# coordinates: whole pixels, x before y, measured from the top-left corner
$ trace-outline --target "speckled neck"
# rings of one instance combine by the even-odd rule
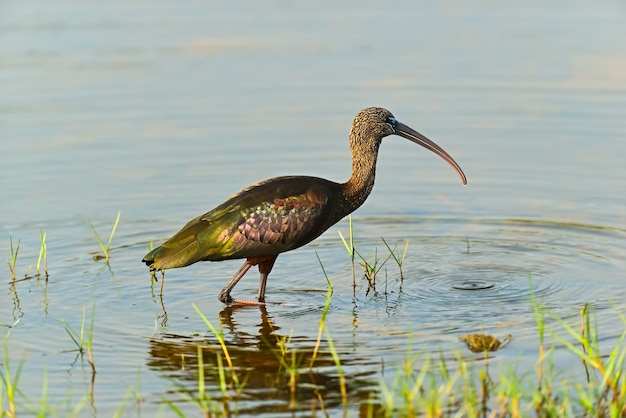
[[[341,188],[344,199],[342,203],[342,209],[346,212],[344,216],[354,211],[363,204],[371,192],[373,188],[375,180],[375,174],[378,152],[381,140],[374,138],[364,138],[358,135],[353,128],[350,136],[350,140],[352,155],[352,173],[350,179],[346,182],[341,184]]]

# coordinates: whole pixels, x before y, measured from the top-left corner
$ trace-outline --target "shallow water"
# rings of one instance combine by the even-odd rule
[[[85,306],[88,320],[95,302],[93,403],[85,405],[82,415],[110,416],[137,386],[142,402],[128,401],[126,413],[168,416],[167,398],[191,415],[195,408],[174,391],[197,390],[197,345],[202,344],[205,364],[214,364],[221,348],[192,306],[193,302],[216,325],[221,323],[234,364],[248,379],[235,406],[240,414],[320,410],[320,400],[332,416],[340,411],[337,369],[324,344],[312,372],[300,371],[297,402],[293,405],[273,349],[286,338],[307,365],[314,349],[327,286],[317,255],[335,288],[327,320],[346,375],[352,416],[368,403],[380,380],[389,383],[409,351],[474,357],[457,338],[474,331],[513,336],[511,343],[493,355],[494,367],[515,363],[520,370],[531,370],[537,358],[537,337],[529,290],[553,312],[576,325],[581,307],[589,302],[598,323],[602,349],[610,350],[625,329],[616,311],[626,312],[626,142],[626,30],[622,24],[626,11],[618,2],[571,3],[566,11],[557,3],[524,2],[502,9],[492,2],[419,4],[265,4],[213,5],[192,1],[184,4],[111,2],[96,4],[66,1],[47,6],[26,1],[0,5],[0,137],[3,157],[0,166],[0,254],[10,259],[9,231],[20,244],[17,273],[20,278],[37,262],[40,229],[47,233],[49,280],[11,281],[9,269],[1,270],[0,322],[5,328],[19,320],[7,338],[12,368],[25,358],[19,386],[31,400],[41,397],[42,375],[48,375],[48,401],[61,407],[69,396],[73,405],[92,391],[90,367],[76,353],[60,319],[79,329]],[[162,300],[141,260],[150,242],[160,243],[193,217],[209,209],[248,184],[277,175],[305,173],[342,181],[349,176],[348,128],[356,111],[371,104],[388,107],[400,120],[438,142],[462,165],[470,184],[463,188],[452,169],[435,156],[396,136],[383,140],[375,190],[353,218],[356,248],[369,261],[389,255],[382,238],[399,252],[410,241],[402,271],[389,259],[370,288],[359,264],[353,289],[350,260],[336,231],[349,232],[345,220],[308,246],[280,257],[269,279],[266,308],[224,308],[215,297],[240,262],[204,263],[167,273]],[[92,259],[99,249],[88,222],[105,238],[119,209],[122,213],[109,265]],[[576,359],[558,342],[555,366],[575,380],[585,378]],[[256,294],[257,277],[251,272],[233,293],[248,299]],[[219,399],[216,378],[207,371],[207,389]]]

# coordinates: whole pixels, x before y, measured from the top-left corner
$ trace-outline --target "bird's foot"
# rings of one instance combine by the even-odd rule
[[[233,298],[231,297],[229,292],[221,291],[218,296],[218,300],[223,303],[227,305],[229,305],[233,302]]]
[[[257,301],[242,299],[233,299],[229,293],[220,293],[217,298],[223,303],[229,306],[237,305],[260,306],[266,306],[265,302],[261,300]]]
[[[266,303],[262,301],[257,301],[242,299],[231,299],[231,301],[227,304],[230,306],[236,305],[257,306],[266,306]]]

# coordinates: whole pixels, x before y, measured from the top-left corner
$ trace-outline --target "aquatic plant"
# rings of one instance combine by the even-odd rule
[[[43,258],[44,272],[46,279],[47,279],[49,275],[48,272],[47,257],[46,234],[40,228],[40,237],[41,245],[37,263],[36,266],[36,275],[40,277],[40,272],[41,262]]]
[[[358,255],[361,260],[361,264],[364,269],[364,277],[368,282],[368,288],[365,295],[367,295],[371,289],[376,290],[376,279],[378,274],[384,265],[388,262],[392,255],[387,256],[381,263],[378,257],[377,248],[374,253],[373,258],[364,258],[359,251],[355,249],[356,254]]]
[[[355,266],[354,262],[355,258],[355,250],[353,236],[352,215],[348,215],[349,229],[349,239],[347,242],[340,230],[337,231],[349,255],[351,260],[351,264],[352,278],[353,288],[357,287],[356,286],[355,271]]]
[[[401,256],[397,255],[396,255],[395,251],[397,247],[396,245],[392,250],[388,244],[386,240],[382,237],[381,238],[399,268],[400,277],[401,281],[404,277],[403,276],[403,272],[402,267],[408,248],[409,244],[409,240],[406,240],[405,246]]]
[[[21,393],[18,387],[19,381],[24,364],[26,358],[22,357],[13,376],[11,371],[7,340],[8,336],[8,332],[3,335],[3,367],[0,373],[0,416],[4,416],[5,414],[10,417],[16,417],[16,396]],[[8,404],[8,411],[4,411],[6,401]]]
[[[14,247],[12,236],[12,232],[9,232],[9,239],[10,245],[11,259],[6,261],[10,269],[12,278],[14,281],[16,277],[15,274],[15,268],[20,247],[21,239],[18,239],[17,245]]]
[[[77,347],[76,350],[82,355],[86,351],[88,355],[88,360],[91,366],[93,376],[96,373],[95,364],[93,356],[93,333],[95,318],[95,301],[93,304],[90,326],[85,337],[86,306],[83,304],[83,312],[81,326],[79,333],[74,330],[66,320],[61,319],[64,328]]]
[[[533,312],[537,339],[537,359],[533,370],[522,370],[509,363],[495,370],[488,350],[482,350],[483,356],[469,358],[460,351],[450,354],[416,351],[412,345],[413,337],[408,338],[406,352],[401,361],[381,365],[380,379],[365,396],[350,391],[351,379],[357,380],[341,357],[345,351],[332,337],[336,325],[328,320],[334,290],[320,257],[316,254],[327,284],[327,289],[317,328],[317,338],[309,362],[308,353],[292,346],[291,334],[280,338],[276,346],[269,346],[278,360],[274,373],[277,386],[285,390],[285,397],[295,412],[304,410],[302,402],[310,402],[320,406],[324,415],[334,415],[336,410],[326,411],[324,390],[329,386],[305,383],[303,376],[315,373],[317,368],[332,368],[332,390],[341,395],[341,402],[327,408],[344,408],[344,414],[350,415],[357,406],[361,415],[370,417],[413,416],[492,416],[496,417],[531,416],[577,416],[616,417],[626,416],[626,385],[624,373],[626,358],[626,315],[615,307],[624,329],[610,349],[599,343],[605,342],[591,305],[584,305],[580,311],[580,326],[558,316],[535,298],[530,280],[529,312]],[[226,340],[221,321],[214,325],[193,305],[220,346],[211,354],[210,363],[204,342],[193,347],[197,353],[197,369],[191,391],[187,381],[175,384],[173,392],[179,399],[157,399],[168,413],[181,417],[194,415],[187,410],[197,407],[204,416],[237,415],[230,410],[232,402],[247,401],[245,374],[250,366],[240,363],[241,358],[231,356],[232,347]],[[41,396],[37,399],[27,397],[22,377],[27,360],[25,356],[18,362],[11,362],[5,335],[4,358],[0,360],[0,417],[13,417],[27,412],[39,416],[74,416],[91,400],[93,408],[93,391],[75,402],[69,385],[65,409],[49,402],[47,372],[43,371]],[[92,369],[92,386],[95,369],[92,348],[95,313],[95,302],[89,319],[84,305],[81,327],[76,332],[65,320],[60,321],[81,355],[87,351]],[[555,367],[555,356],[566,351],[578,357],[584,379],[569,381],[567,376]],[[137,404],[141,401],[138,378],[135,390],[128,388],[114,416],[122,416],[134,392]],[[382,239],[401,270],[408,242],[402,255]],[[41,246],[37,267],[39,272],[42,259],[45,266],[45,233],[40,231]],[[368,263],[378,272],[382,264],[375,252],[374,260]],[[313,398],[301,399],[306,390],[314,390]],[[357,254],[351,235],[345,243]],[[19,242],[12,244],[12,257],[19,251]],[[0,324],[9,335],[12,326]],[[482,347],[493,348],[495,344],[489,343]]]
[[[346,406],[347,404],[346,378],[342,368],[340,359],[332,339],[326,320],[327,314],[329,310],[331,300],[333,293],[333,286],[326,272],[318,254],[316,253],[317,258],[322,270],[324,276],[327,282],[327,289],[324,306],[318,329],[318,334],[315,346],[309,368],[312,370],[321,342],[321,335],[322,331],[325,331],[328,346],[339,376],[339,382],[342,399],[342,405]]]
[[[402,361],[396,364],[383,364],[382,374],[389,369],[393,370],[392,380],[380,380],[378,387],[366,398],[352,398],[343,385],[339,389],[342,394],[342,405],[357,406],[363,415],[368,417],[459,416],[479,417],[566,416],[620,417],[626,415],[626,383],[624,377],[626,350],[626,316],[616,308],[616,312],[625,329],[612,349],[602,351],[598,345],[602,338],[590,307],[586,304],[580,311],[580,329],[555,315],[534,300],[531,307],[539,314],[535,317],[537,329],[542,330],[545,347],[538,350],[538,358],[542,358],[543,366],[538,360],[535,371],[519,370],[513,365],[505,365],[497,370],[491,370],[488,356],[482,359],[468,358],[458,352],[451,357],[443,353],[431,354],[415,349],[412,345],[413,338],[407,338],[406,353]],[[16,369],[12,368],[5,335],[4,356],[0,370],[0,416],[15,417],[22,411],[30,411],[39,416],[76,416],[89,398],[82,397],[78,403],[70,402],[72,390],[69,386],[65,408],[50,404],[47,394],[47,378],[44,370],[41,399],[36,400],[27,398],[20,379],[27,359],[22,358]],[[224,353],[218,352],[215,368],[217,389],[223,394],[221,401],[212,398],[207,387],[203,345],[197,344],[197,389],[190,393],[184,383],[179,383],[173,393],[180,395],[179,400],[161,400],[177,417],[194,416],[185,410],[185,404],[197,406],[205,416],[222,416],[231,414],[229,400],[231,366],[222,361]],[[568,382],[566,376],[554,371],[555,345],[547,342],[551,336],[581,360],[581,367],[589,376],[583,382]],[[285,362],[277,368],[277,373],[286,373],[290,383],[306,371],[296,370],[300,358],[295,350],[284,349]],[[341,380],[347,383],[350,378],[342,369],[339,352],[331,337],[332,325],[320,317],[320,323]],[[78,346],[86,346],[84,332],[86,319],[83,319],[82,331],[70,333]],[[129,388],[114,416],[121,416],[133,391]],[[546,317],[553,318],[558,329],[551,330],[544,321]],[[324,414],[334,414],[325,410],[323,396],[317,395]],[[562,337],[557,331],[566,330],[568,337]],[[243,390],[242,384],[235,395],[238,399]],[[275,350],[280,357],[282,349],[279,345]],[[327,301],[332,293],[329,286]],[[134,391],[138,400],[139,388]]]
[[[357,255],[361,261],[360,263],[364,270],[364,277],[368,282],[368,286],[366,294],[371,290],[376,288],[376,279],[378,274],[391,257],[392,257],[398,266],[400,274],[400,278],[403,279],[403,272],[402,267],[409,245],[409,240],[406,241],[402,254],[396,254],[396,250],[397,246],[392,249],[384,238],[382,239],[390,254],[382,261],[378,256],[377,248],[375,249],[373,257],[364,257],[354,244],[354,239],[352,217],[350,214],[349,219],[349,240],[344,237],[340,230],[338,232],[339,236],[351,259],[353,287],[356,288],[355,273],[355,255]]]
[[[574,416],[621,417],[626,415],[626,383],[624,377],[626,350],[624,343],[626,338],[626,315],[617,312],[625,328],[613,349],[608,353],[600,353],[597,323],[591,326],[588,305],[581,310],[582,326],[580,332],[536,301],[531,289],[531,301],[539,336],[538,359],[534,373],[521,372],[513,367],[507,367],[492,378],[487,355],[482,368],[473,360],[464,359],[458,352],[455,359],[457,370],[451,373],[442,353],[437,361],[432,356],[412,353],[409,340],[404,367],[399,367],[392,384],[380,383],[380,407],[371,416],[476,416],[517,417],[533,415],[542,417],[555,416]],[[545,347],[545,337],[547,332],[580,359],[586,372],[586,382],[570,383],[554,371],[555,344]],[[550,315],[575,341],[562,337],[554,330],[547,330],[544,314]]]
[[[89,224],[103,252],[104,256],[97,254],[94,255],[94,259],[98,260],[103,258],[108,261],[110,256],[109,255],[114,234],[115,234],[121,215],[121,211],[118,211],[117,216],[110,233],[108,242],[106,247],[103,242],[90,220]]]
[[[581,321],[581,329],[579,333],[561,318],[551,313],[551,317],[559,323],[575,340],[575,344],[557,334],[553,334],[556,339],[566,346],[569,350],[580,358],[585,370],[588,385],[586,389],[581,383],[574,384],[580,399],[580,404],[589,415],[601,411],[607,412],[609,416],[626,416],[626,386],[625,381],[626,349],[624,345],[626,337],[626,331],[622,333],[615,346],[608,354],[603,354],[599,344],[598,326],[596,322],[591,326],[589,305],[585,304],[580,313]],[[626,315],[616,310],[622,321],[626,326]]]
[[[218,341],[221,347],[231,372],[231,376],[234,383],[236,387],[240,387],[240,381],[237,374],[225,340],[221,322],[220,323],[220,329],[218,330],[196,305],[192,304],[193,307],[201,318],[209,328],[211,332],[215,337]],[[221,362],[221,358],[217,360]]]
[[[317,337],[312,356],[309,368],[312,369],[320,347],[322,334],[326,325],[326,318],[328,313],[333,292],[333,288],[332,283],[329,279],[321,260],[319,256],[316,251],[316,255],[324,276],[327,282],[327,290],[325,299],[325,303],[323,308],[319,323]]]
[[[229,416],[228,398],[224,398],[222,405],[223,409],[220,409],[219,402],[211,398],[210,394],[206,391],[204,357],[201,345],[197,345],[197,389],[195,394],[191,392],[182,384],[174,382],[175,387],[174,392],[184,401],[197,407],[202,413],[204,417],[223,416]],[[223,393],[227,392],[226,386],[225,369],[219,353],[217,356],[217,366],[218,380]],[[169,399],[163,398],[162,401],[179,417],[183,418],[187,416],[183,410],[177,405],[181,402],[175,402]]]
[[[272,350],[280,364],[281,368],[285,370],[288,373],[289,379],[290,406],[295,409],[296,403],[296,398],[295,398],[297,386],[297,381],[300,374],[300,369],[302,361],[303,355],[297,355],[297,351],[294,349],[287,349],[291,341],[291,334],[289,337],[285,336],[281,337],[277,342],[278,350]],[[289,353],[291,359],[287,359]],[[279,368],[279,374],[281,371]]]

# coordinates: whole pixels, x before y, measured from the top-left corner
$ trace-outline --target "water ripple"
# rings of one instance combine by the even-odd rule
[[[359,250],[365,255],[377,252],[383,258],[382,243],[378,244],[375,236],[380,233],[380,225],[385,225],[384,235],[387,242],[400,249],[408,238],[410,244],[403,267],[404,279],[400,280],[398,271],[391,260],[385,267],[386,285],[378,285],[378,292],[370,292],[369,302],[374,310],[383,308],[391,316],[406,316],[410,318],[426,318],[419,327],[438,328],[454,327],[462,321],[476,319],[482,322],[495,320],[500,323],[516,323],[523,317],[525,322],[533,321],[531,301],[532,297],[563,318],[576,316],[585,303],[591,304],[599,316],[615,321],[615,306],[623,309],[626,296],[624,281],[626,266],[623,244],[626,238],[626,231],[611,227],[529,219],[422,219],[392,224],[371,218],[355,224],[359,237],[366,237]],[[446,323],[432,322],[433,313]]]

